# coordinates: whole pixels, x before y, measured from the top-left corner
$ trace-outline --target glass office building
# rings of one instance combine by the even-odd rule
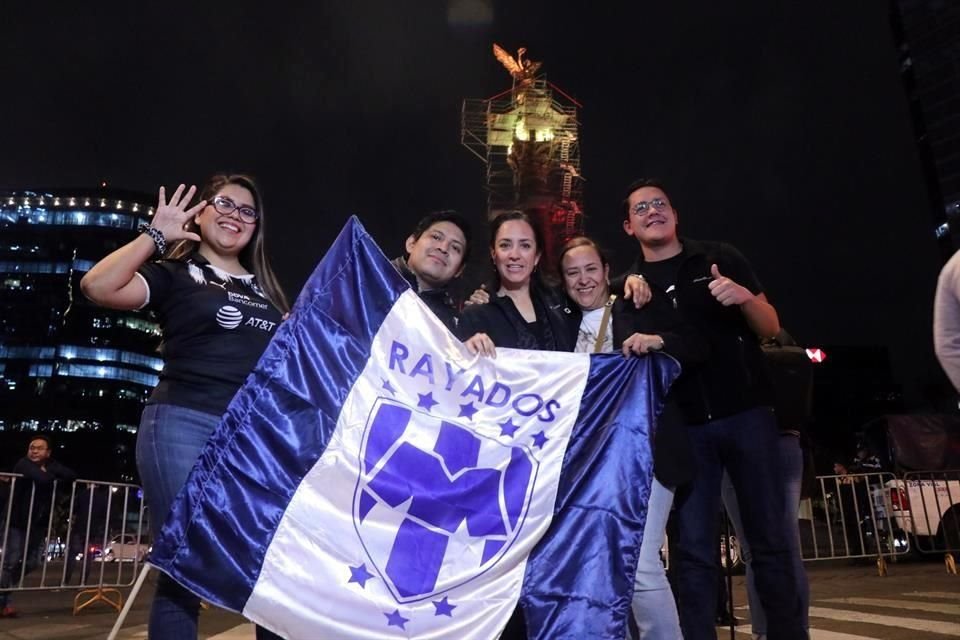
[[[133,441],[143,404],[156,382],[163,363],[158,354],[160,328],[147,312],[109,310],[92,305],[80,292],[79,281],[97,260],[134,238],[139,224],[148,221],[153,212],[152,195],[103,188],[94,190],[62,189],[0,191],[0,446],[4,470],[26,452],[23,443],[28,433],[41,432],[52,435],[59,458],[76,466],[81,475],[134,480]]]

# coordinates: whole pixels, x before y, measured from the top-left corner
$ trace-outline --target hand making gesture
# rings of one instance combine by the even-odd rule
[[[187,239],[199,242],[201,238],[198,234],[186,230],[186,226],[208,203],[203,199],[189,209],[185,208],[190,202],[196,192],[196,187],[192,185],[184,194],[185,184],[180,184],[173,194],[168,202],[165,197],[165,189],[162,185],[159,189],[158,205],[152,221],[151,226],[161,232],[168,243],[183,239]]]
[[[754,299],[754,295],[750,290],[727,277],[721,275],[717,265],[713,264],[711,267],[711,274],[714,279],[709,283],[708,287],[711,293],[718,302],[724,306],[739,305]]]

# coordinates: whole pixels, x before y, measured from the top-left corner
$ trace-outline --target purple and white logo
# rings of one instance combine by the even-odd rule
[[[373,409],[366,428],[353,509],[354,524],[367,555],[398,603],[420,601],[468,582],[491,568],[513,544],[522,528],[528,510],[538,463],[524,447],[508,445],[475,433],[472,429],[423,413],[389,399],[379,399]]]
[[[223,328],[229,330],[235,329],[240,325],[243,320],[243,315],[236,307],[229,305],[223,305],[218,311],[216,315],[217,323]]]

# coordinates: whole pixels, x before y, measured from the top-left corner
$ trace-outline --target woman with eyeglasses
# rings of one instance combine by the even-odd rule
[[[96,304],[120,310],[151,309],[157,316],[161,325],[164,369],[142,415],[137,441],[137,463],[150,513],[151,533],[156,540],[173,501],[230,402],[258,360],[290,307],[265,254],[265,222],[262,198],[253,179],[246,175],[215,175],[200,192],[201,200],[190,206],[197,188],[180,185],[168,200],[163,186],[151,225],[141,227],[142,235],[99,261],[80,281],[84,294]],[[200,599],[161,573],[151,609],[149,632],[151,638],[196,638]],[[258,629],[258,639],[273,636]]]

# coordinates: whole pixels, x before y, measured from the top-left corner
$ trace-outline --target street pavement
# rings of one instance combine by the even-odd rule
[[[875,565],[850,565],[848,561],[815,562],[806,564],[811,588],[810,623],[812,640],[933,640],[960,637],[960,576],[947,574],[943,562],[921,561],[889,563],[887,577],[878,577]],[[740,619],[733,636],[734,640],[746,640],[752,637],[743,576],[734,579],[735,615]],[[729,626],[718,630],[718,640],[731,639]]]
[[[912,640],[960,638],[960,576],[946,574],[943,563],[929,562],[890,563],[888,577],[878,577],[873,566],[851,566],[843,561],[807,564],[811,585],[811,639],[816,640]],[[15,602],[21,615],[14,619],[0,619],[0,640],[104,640],[117,617],[117,612],[102,602],[95,603],[73,617],[72,610],[76,589],[15,594]],[[207,640],[254,640],[253,627],[238,615],[212,608],[201,612],[200,638]],[[154,581],[149,579],[134,605],[118,638],[122,640],[141,640],[146,638],[149,603]],[[750,639],[749,612],[746,606],[743,576],[734,576],[734,602],[740,623],[735,631],[734,640]],[[718,640],[731,638],[729,628],[718,629]],[[307,638],[302,640],[327,640],[320,638]]]

